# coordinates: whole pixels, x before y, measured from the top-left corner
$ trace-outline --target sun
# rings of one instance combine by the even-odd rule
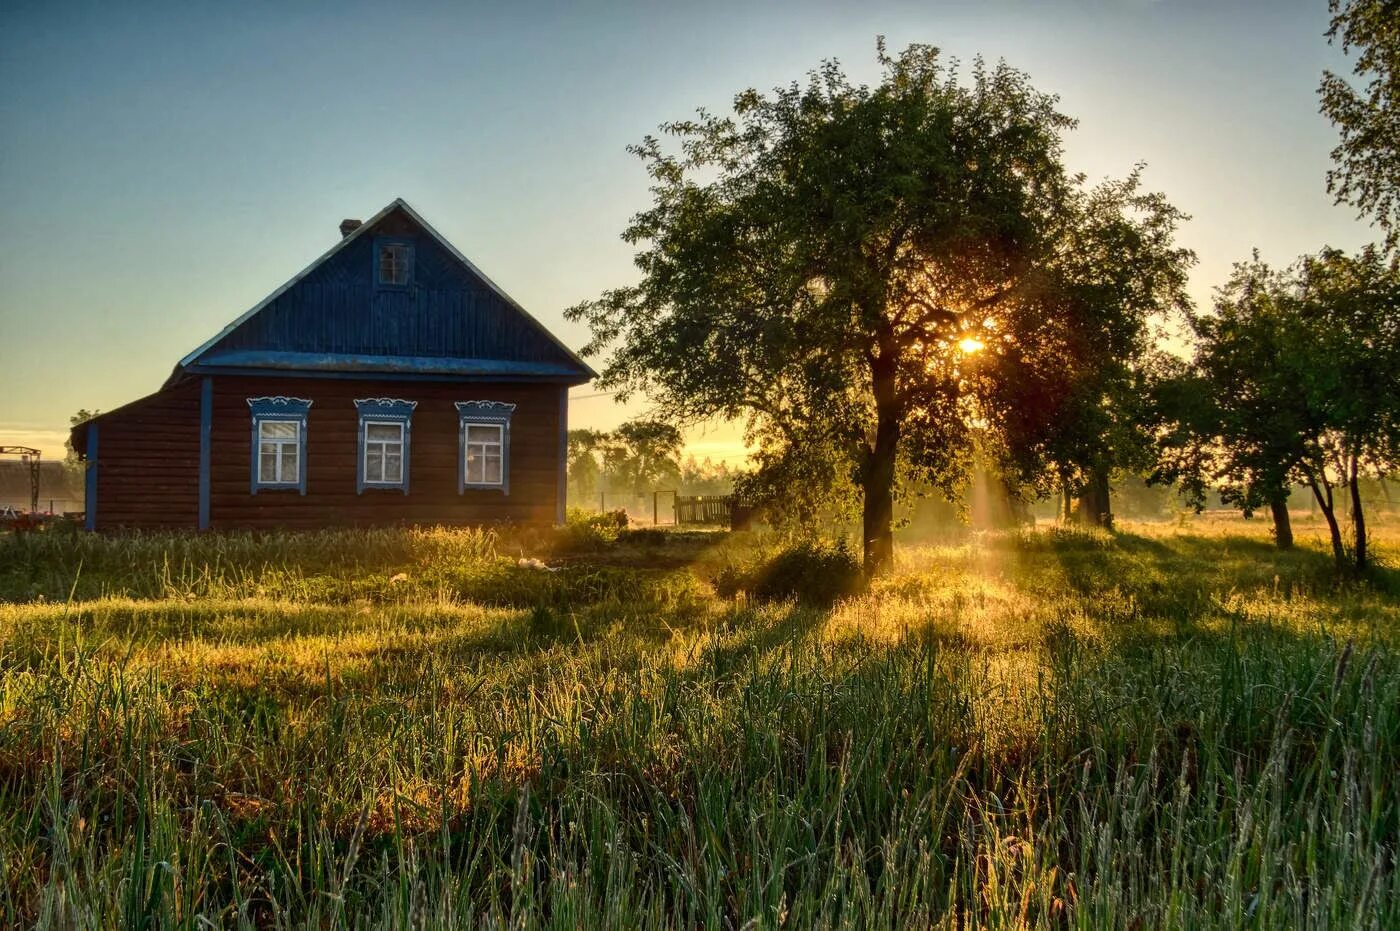
[[[960,340],[957,347],[965,354],[973,354],[978,352],[985,348],[985,343],[977,338],[971,336],[967,336]]]

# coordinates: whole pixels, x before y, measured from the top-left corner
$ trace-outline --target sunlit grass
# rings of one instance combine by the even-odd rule
[[[640,536],[583,552],[547,535],[382,530],[305,536],[0,539],[0,926],[317,926],[900,927],[955,926],[1389,927],[1399,919],[1397,770],[1400,766],[1400,612],[1392,569],[1364,582],[1336,580],[1321,538],[1303,519],[1295,553],[1271,549],[1264,524],[1237,521],[1125,526],[1118,536],[1087,532],[961,533],[900,546],[895,575],[829,609],[716,598],[708,583],[726,566],[776,544],[746,535]],[[1375,542],[1383,560],[1396,553],[1400,531],[1381,518]],[[518,567],[520,553],[539,554],[559,572]]]

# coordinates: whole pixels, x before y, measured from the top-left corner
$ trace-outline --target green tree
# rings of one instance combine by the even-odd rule
[[[1317,495],[1320,489],[1331,499],[1332,476],[1349,494],[1353,534],[1352,552],[1356,571],[1365,571],[1370,563],[1361,485],[1366,476],[1382,477],[1400,462],[1400,256],[1385,260],[1377,248],[1370,246],[1353,257],[1333,248],[1303,259],[1298,267],[1298,297],[1304,332],[1310,337],[1311,365],[1308,371],[1297,373],[1309,390],[1313,409],[1318,411],[1325,428],[1314,438],[1303,462],[1304,478]]]
[[[768,96],[751,89],[736,96],[733,116],[699,115],[661,128],[680,143],[673,153],[652,136],[635,148],[653,180],[653,205],[634,217],[623,238],[637,247],[641,281],[570,308],[569,317],[591,325],[590,354],[610,352],[600,383],[611,389],[647,392],[667,419],[744,418],[759,462],[795,478],[838,483],[846,476],[860,491],[866,568],[878,573],[891,559],[893,504],[899,478],[950,491],[967,469],[973,432],[994,421],[999,399],[987,390],[1005,371],[1054,368],[1067,363],[1081,314],[1115,312],[1069,298],[1060,255],[1076,216],[1082,181],[1062,164],[1061,134],[1074,124],[1018,70],[976,62],[966,83],[929,47],[916,45],[891,58],[879,44],[883,78],[875,87],[852,85],[834,62]]]
[[[605,432],[587,429],[572,429],[567,432],[566,464],[569,496],[576,502],[590,504],[596,500],[601,487],[602,472],[601,465],[601,455],[608,436]]]
[[[1328,189],[1340,203],[1350,203],[1385,230],[1387,246],[1393,249],[1400,240],[1400,0],[1328,0],[1332,17],[1328,34],[1329,42],[1340,42],[1344,51],[1356,53],[1354,74],[1364,85],[1358,91],[1345,78],[1326,70],[1319,89],[1322,111],[1338,128],[1342,138],[1331,154],[1336,166],[1327,173]]]
[[[736,473],[722,461],[716,462],[708,457],[701,460],[690,454],[681,464],[680,471],[679,493],[689,495],[725,495],[732,492]]]
[[[1184,287],[1194,254],[1175,245],[1175,232],[1184,215],[1158,194],[1141,191],[1140,168],[1127,178],[1072,192],[1063,208],[1055,247],[1042,263],[1042,294],[1020,303],[1011,311],[1022,314],[1023,352],[1049,354],[1047,358],[1007,359],[992,368],[987,393],[998,400],[993,421],[1000,426],[1007,475],[1045,495],[1062,492],[1066,517],[1111,530],[1110,476],[1121,469],[1136,473],[1151,467],[1151,440],[1144,428],[1144,388],[1158,327],[1191,309]],[[1069,505],[1078,497],[1077,511]]]
[[[678,430],[670,424],[652,420],[635,420],[622,424],[611,436],[612,442],[605,457],[605,465],[611,487],[625,489],[636,497],[664,488],[675,490],[680,483],[680,458],[682,438]]]
[[[1181,479],[1199,506],[1208,487],[1218,485],[1224,500],[1248,510],[1268,503],[1274,515],[1278,545],[1291,543],[1286,504],[1289,486],[1296,481],[1309,487],[1327,523],[1334,557],[1340,569],[1349,562],[1358,571],[1365,571],[1369,560],[1361,484],[1368,475],[1379,477],[1394,468],[1400,448],[1400,267],[1369,247],[1353,257],[1332,249],[1304,258],[1285,271],[1275,271],[1257,258],[1237,265],[1230,280],[1217,293],[1213,312],[1192,318],[1198,345],[1192,368],[1179,370],[1158,383],[1159,426],[1164,450],[1159,476]],[[1343,539],[1338,494],[1347,494],[1353,533],[1350,545]]]
[[[1179,482],[1188,502],[1200,511],[1212,489],[1217,490],[1223,502],[1249,513],[1267,505],[1273,520],[1276,545],[1287,549],[1293,542],[1288,506],[1289,489],[1308,448],[1305,436],[1321,431],[1321,416],[1310,408],[1312,400],[1294,370],[1312,368],[1311,351],[1303,339],[1291,276],[1273,270],[1255,254],[1251,261],[1236,264],[1229,280],[1217,290],[1212,311],[1190,318],[1197,349],[1191,364],[1165,355],[1158,359],[1150,389],[1152,416],[1148,418],[1160,442],[1154,480]]]

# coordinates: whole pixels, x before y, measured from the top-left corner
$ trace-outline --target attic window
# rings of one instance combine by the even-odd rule
[[[411,275],[413,256],[412,245],[403,242],[381,241],[377,243],[377,282],[380,286],[391,287],[404,287],[408,285]]]

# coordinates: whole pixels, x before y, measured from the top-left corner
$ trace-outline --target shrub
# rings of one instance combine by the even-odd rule
[[[834,542],[805,540],[785,547],[775,554],[748,566],[732,565],[722,570],[715,579],[715,587],[720,594],[731,597],[741,591],[756,600],[773,601],[792,599],[808,604],[829,605],[841,598],[859,592],[864,582],[861,564],[843,541]]]
[[[558,547],[561,551],[579,551],[599,548],[616,542],[619,534],[628,527],[629,519],[625,510],[619,509],[603,512],[592,512],[577,508],[568,508],[565,525],[559,530]]]

